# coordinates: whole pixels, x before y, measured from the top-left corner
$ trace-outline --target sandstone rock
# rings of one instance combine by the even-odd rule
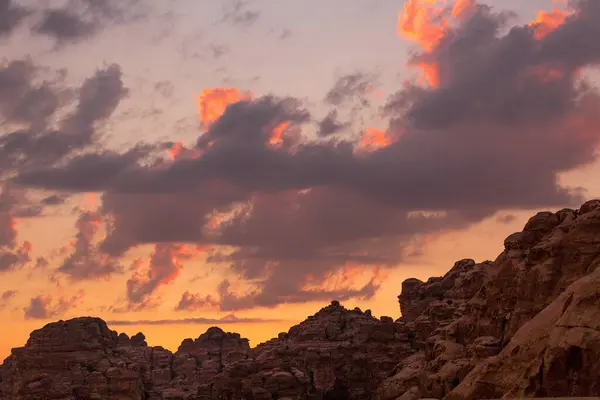
[[[598,302],[600,298],[600,268],[578,280],[553,302],[534,318],[522,327],[498,356],[489,358],[475,368],[456,389],[449,394],[448,399],[499,398],[506,395],[513,398],[554,396],[552,397],[600,396],[600,384],[597,379],[600,374],[600,308]]]
[[[412,279],[404,282],[399,300],[404,321],[414,325],[417,349],[423,351],[425,359],[421,376],[425,376],[419,387],[421,395],[437,397],[453,396],[472,399],[501,397],[510,391],[510,395],[561,395],[565,393],[596,393],[589,385],[579,391],[572,388],[561,390],[549,383],[537,392],[500,383],[505,379],[521,379],[515,374],[504,374],[495,360],[519,330],[559,296],[574,282],[591,273],[600,265],[600,201],[587,202],[579,211],[565,209],[556,213],[542,212],[531,218],[522,231],[509,236],[505,241],[505,251],[493,262],[475,264],[471,259],[458,262],[443,278],[431,278],[425,283]],[[386,388],[386,398],[397,398],[411,388],[412,382],[402,383],[399,377],[417,374],[411,366],[405,366],[407,373],[400,371],[381,385],[380,389]],[[512,358],[503,368],[518,368],[523,373],[523,367]],[[529,362],[541,363],[542,355],[528,353]],[[537,331],[529,340],[544,343],[545,338]],[[483,389],[488,381],[490,386],[496,385],[496,378],[499,382],[495,390]],[[461,384],[469,375],[471,384]]]
[[[86,399],[90,398],[149,399],[181,399],[270,398],[342,397],[349,398],[369,398],[383,380],[387,378],[399,360],[413,353],[411,345],[404,340],[408,335],[406,325],[394,323],[388,316],[377,319],[366,313],[347,309],[335,301],[307,320],[254,349],[250,349],[248,340],[235,333],[227,333],[216,327],[210,328],[196,339],[185,339],[174,354],[160,347],[148,347],[142,333],[131,337],[111,331],[101,319],[82,318],[54,323],[34,332],[23,348],[15,349],[0,369],[2,399]]]

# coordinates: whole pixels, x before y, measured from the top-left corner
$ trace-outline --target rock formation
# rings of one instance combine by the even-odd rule
[[[472,259],[459,261],[445,276],[422,282],[412,278],[404,282],[399,300],[402,317],[395,321],[388,317],[374,318],[370,311],[348,310],[335,301],[289,331],[253,348],[239,335],[213,327],[196,339],[186,339],[174,354],[160,347],[148,347],[142,333],[131,337],[111,331],[101,319],[80,318],[52,323],[32,333],[25,347],[15,349],[0,368],[0,398],[8,400],[77,399],[369,399],[390,400],[394,399],[444,398],[453,400],[528,396],[600,396],[600,268],[600,209],[600,201],[591,201],[576,210],[540,213],[529,220],[522,232],[511,235],[504,241],[505,249],[494,262],[475,263]]]
[[[556,213],[542,212],[531,218],[521,232],[510,235],[504,242],[505,249],[494,262],[475,263],[471,260],[459,261],[443,278],[432,278],[424,283],[413,279],[405,282],[399,299],[403,323],[416,334],[416,355],[402,362],[396,372],[379,387],[377,396],[382,400],[428,396],[436,398],[463,399],[498,398],[508,394],[548,396],[600,395],[599,368],[592,365],[600,358],[600,347],[576,329],[594,328],[563,328],[563,334],[571,338],[570,345],[581,348],[596,347],[586,353],[584,367],[573,367],[568,344],[549,342],[548,333],[560,331],[557,325],[562,318],[575,318],[585,308],[586,318],[600,318],[600,303],[587,301],[585,305],[567,304],[568,292],[588,290],[587,298],[595,295],[600,300],[600,288],[588,282],[600,264],[600,200],[585,203],[579,210],[562,210]],[[565,316],[557,316],[547,310],[559,307],[563,301]],[[551,358],[559,354],[563,357],[559,361]],[[535,349],[524,342],[537,344]],[[588,383],[587,379],[594,379],[595,385]],[[534,330],[532,325],[545,327]],[[572,368],[580,371],[573,375]]]
[[[110,330],[102,320],[95,318],[81,318],[49,324],[33,333],[25,347],[13,350],[0,371],[0,387],[3,399],[226,399],[318,398],[369,398],[400,359],[412,354],[411,333],[388,317],[374,318],[369,311],[348,310],[335,301],[279,337],[250,350],[248,340],[235,333],[226,333],[214,326],[196,340],[186,339],[174,354],[160,347],[148,347],[141,333],[131,338]]]

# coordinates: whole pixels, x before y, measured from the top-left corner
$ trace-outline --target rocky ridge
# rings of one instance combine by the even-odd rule
[[[185,339],[175,354],[160,347],[148,346],[142,333],[131,337],[111,331],[103,320],[95,318],[80,318],[52,323],[33,332],[24,347],[15,349],[0,367],[0,399],[79,399],[376,399],[383,400],[431,398],[464,399],[547,396],[598,396],[600,390],[600,268],[600,201],[590,201],[577,210],[539,213],[528,221],[523,230],[508,237],[504,242],[505,249],[494,262],[475,263],[472,259],[459,261],[445,276],[422,282],[412,278],[403,282],[399,300],[402,317],[395,321],[388,317],[374,318],[369,311],[346,309],[336,301],[275,338],[252,349],[240,335],[212,327],[196,339]]]

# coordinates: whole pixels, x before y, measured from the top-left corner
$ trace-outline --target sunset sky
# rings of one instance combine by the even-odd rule
[[[0,225],[0,360],[26,342],[29,332],[55,320],[85,315],[102,317],[115,330],[133,334],[143,331],[149,343],[174,350],[185,337],[197,337],[213,324],[248,337],[253,345],[277,335],[336,298],[347,307],[371,308],[373,315],[399,317],[398,296],[403,279],[443,275],[458,259],[492,260],[502,251],[504,237],[518,230],[536,211],[574,207],[600,195],[600,163],[596,161],[600,136],[600,97],[596,89],[600,56],[600,2],[594,0],[568,2],[547,0],[406,0],[256,0],[244,2],[224,0],[0,0]]]

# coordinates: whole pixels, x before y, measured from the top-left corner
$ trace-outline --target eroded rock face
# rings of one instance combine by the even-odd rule
[[[409,333],[405,325],[395,322],[390,318],[383,317],[379,320],[371,316],[370,312],[363,312],[359,309],[347,310],[336,301],[283,334],[251,350],[249,359],[233,364],[217,377],[210,390],[223,398],[278,398],[340,398],[363,399],[370,398],[380,383],[387,378],[399,360],[413,352]],[[207,387],[202,396],[207,399],[210,393]]]
[[[422,396],[472,399],[501,397],[505,394],[532,395],[563,396],[566,392],[592,394],[596,389],[584,384],[585,389],[560,389],[552,383],[559,379],[557,374],[545,382],[542,389],[515,387],[505,384],[504,379],[522,379],[510,372],[515,369],[524,374],[524,358],[540,363],[543,357],[532,353],[520,357],[517,351],[513,357],[504,355],[504,363],[491,362],[500,352],[504,353],[519,330],[558,298],[573,283],[593,273],[600,264],[600,201],[585,203],[579,211],[566,209],[556,213],[542,212],[531,218],[522,231],[509,236],[505,241],[505,249],[495,261],[477,264],[471,260],[459,261],[443,278],[432,278],[425,283],[412,280],[404,284],[399,300],[404,321],[416,332],[418,356],[403,361],[396,373],[380,386],[379,395],[381,399],[394,399],[404,395],[414,397],[415,392]],[[530,340],[538,344],[546,342],[540,331],[532,335]],[[499,379],[497,390],[484,392],[485,381],[495,385]],[[600,302],[588,311],[600,318]],[[600,370],[590,365],[591,371],[598,377]],[[564,312],[576,312],[573,306]],[[548,361],[544,361],[544,369],[549,367]]]
[[[52,323],[32,333],[25,347],[14,349],[11,356],[5,361],[0,370],[1,381],[0,386],[3,399],[68,399],[141,398],[147,389],[152,387],[152,382],[145,372],[150,368],[153,349],[141,347],[121,347],[122,342],[130,340],[108,329],[104,321],[96,318],[78,318],[73,320]]]
[[[153,399],[330,398],[366,399],[371,396],[382,381],[387,378],[400,359],[412,354],[414,346],[411,342],[410,333],[403,323],[395,323],[391,317],[374,318],[369,312],[346,309],[336,301],[276,338],[251,350],[247,340],[234,333],[227,333],[216,327],[210,328],[196,340],[185,339],[174,354],[160,347],[148,347],[142,334],[131,337],[111,331],[101,319],[81,318],[49,324],[34,333],[23,348],[15,349],[0,370],[0,390],[4,399]]]
[[[600,383],[598,379],[600,371],[600,308],[598,302],[600,298],[600,268],[589,275],[579,279],[539,314],[519,329],[512,339],[496,357],[490,357],[476,367],[467,377],[447,398],[452,400],[482,398],[496,398],[506,395],[511,398],[528,397],[571,397],[600,396]]]
[[[495,261],[480,263],[470,260],[458,261],[446,275],[423,282],[413,279],[404,281],[399,301],[403,316],[394,322],[390,317],[374,318],[369,310],[348,310],[335,301],[284,333],[252,349],[245,338],[213,327],[196,339],[185,339],[174,354],[160,347],[149,347],[142,333],[130,337],[111,331],[101,319],[81,318],[53,323],[33,332],[25,347],[16,349],[0,368],[0,399],[20,400],[63,399],[131,399],[135,400],[182,399],[369,399],[390,400],[427,398],[468,399],[530,396],[583,396],[600,395],[600,260],[600,201],[586,203],[578,210],[539,213],[528,221],[523,231],[509,236],[505,241],[505,249]]]

